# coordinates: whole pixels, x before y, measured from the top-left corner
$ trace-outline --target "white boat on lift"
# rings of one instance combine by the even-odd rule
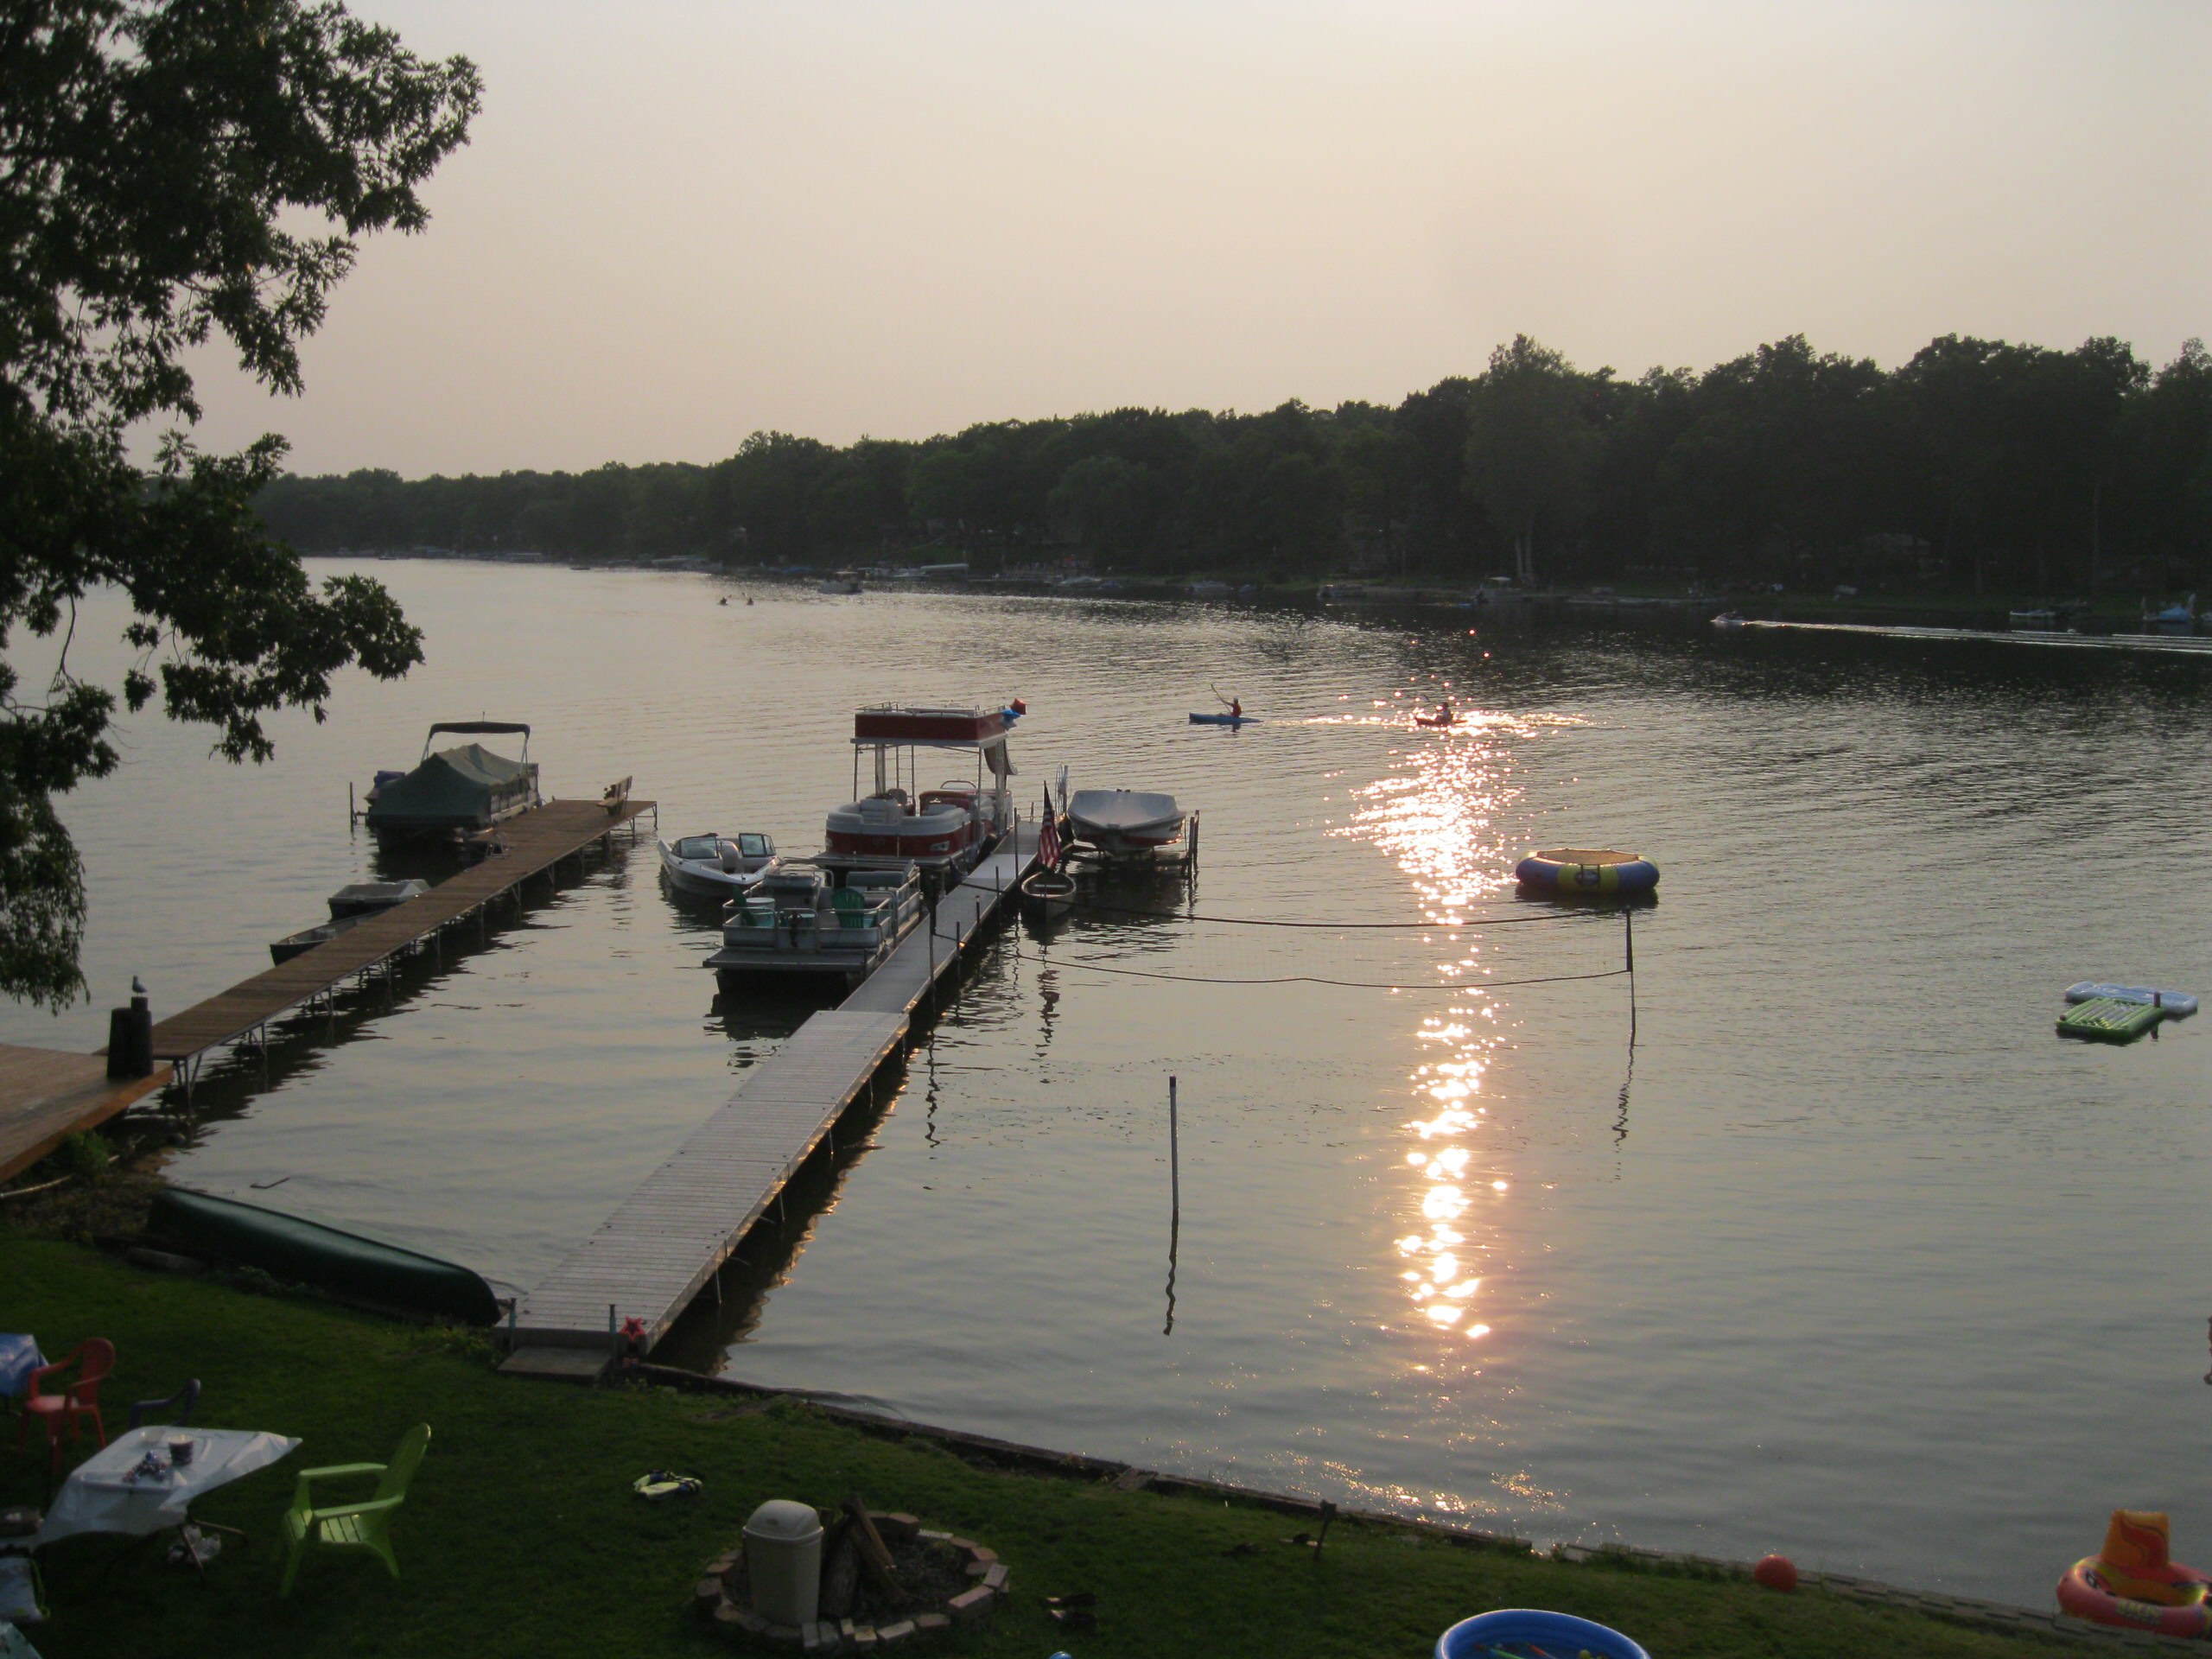
[[[657,842],[664,877],[673,890],[683,894],[727,900],[749,891],[779,862],[772,836],[747,831],[733,837],[710,832]]]
[[[1076,841],[1110,857],[1151,854],[1173,843],[1182,833],[1186,816],[1171,794],[1121,790],[1084,790],[1068,798],[1065,816]]]
[[[1015,813],[1008,783],[1014,770],[1007,754],[1008,709],[938,709],[887,706],[861,709],[855,716],[853,800],[830,810],[825,824],[825,849],[817,861],[826,869],[839,872],[899,870],[913,864],[928,884],[939,887],[970,869],[1014,825]],[[972,775],[925,785],[922,766],[941,769],[936,755],[946,751],[972,758]],[[863,798],[859,791],[870,779],[874,791]]]

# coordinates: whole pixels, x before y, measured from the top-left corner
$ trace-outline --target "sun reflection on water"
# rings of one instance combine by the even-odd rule
[[[1452,728],[1415,732],[1403,693],[1349,721],[1408,730],[1400,770],[1358,791],[1351,823],[1334,833],[1367,840],[1392,857],[1412,882],[1433,932],[1407,943],[1424,958],[1421,977],[1465,981],[1465,989],[1446,1009],[1422,1016],[1416,1036],[1427,1057],[1408,1077],[1412,1109],[1405,1117],[1407,1187],[1401,1211],[1412,1228],[1395,1242],[1413,1325],[1457,1345],[1491,1337],[1495,1316],[1483,1306],[1484,1278],[1499,1270],[1506,1235],[1500,1214],[1511,1183],[1483,1140],[1489,1109],[1480,1100],[1491,1053],[1502,1040],[1493,1005],[1479,987],[1486,970],[1484,939],[1468,924],[1471,907],[1504,895],[1518,849],[1506,842],[1501,821],[1521,791],[1510,778],[1516,747],[1559,718],[1529,720],[1481,709],[1459,709]]]

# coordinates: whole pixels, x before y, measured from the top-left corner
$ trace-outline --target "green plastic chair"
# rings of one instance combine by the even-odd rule
[[[391,1520],[404,1502],[410,1483],[431,1438],[431,1427],[423,1423],[406,1432],[388,1464],[362,1463],[306,1470],[299,1475],[291,1506],[283,1517],[288,1548],[279,1596],[289,1595],[302,1556],[309,1543],[332,1548],[366,1549],[381,1558],[396,1580],[400,1574],[390,1541]],[[313,1505],[311,1486],[317,1479],[378,1475],[374,1497],[365,1502],[317,1509]]]

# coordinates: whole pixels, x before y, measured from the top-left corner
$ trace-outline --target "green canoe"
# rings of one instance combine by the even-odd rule
[[[401,1311],[488,1325],[501,1317],[499,1304],[483,1277],[465,1267],[257,1205],[172,1186],[155,1196],[149,1217],[149,1231],[181,1250],[237,1266],[255,1268],[288,1281],[314,1286],[347,1300]]]

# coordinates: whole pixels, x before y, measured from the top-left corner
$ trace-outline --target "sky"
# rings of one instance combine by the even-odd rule
[[[2212,5],[2108,0],[1782,0],[1667,3],[992,0],[354,0],[421,54],[469,55],[486,81],[473,140],[428,185],[428,231],[371,238],[304,357],[305,396],[275,400],[217,357],[200,365],[207,444],[283,432],[302,474],[388,467],[407,476],[723,458],[758,429],[846,442],[1124,406],[1247,410],[1399,398],[1449,375],[1478,372],[1496,344],[1526,332],[1586,368],[1706,367],[1789,334],[1891,367],[1948,332],[2066,346],[2113,334],[2160,364],[2212,322]]]

